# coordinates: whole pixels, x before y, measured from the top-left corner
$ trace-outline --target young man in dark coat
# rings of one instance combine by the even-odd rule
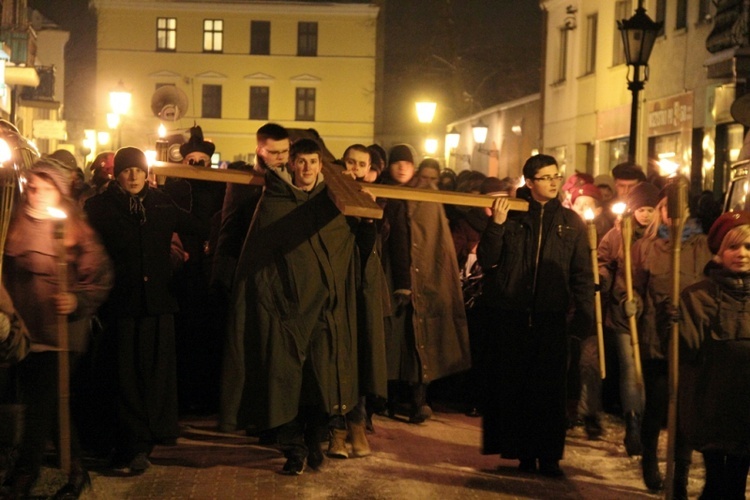
[[[563,457],[566,429],[566,374],[568,335],[589,331],[593,314],[594,284],[585,224],[575,212],[562,206],[558,197],[562,178],[554,157],[536,154],[526,161],[523,171],[531,196],[529,211],[509,213],[508,198],[500,197],[494,202],[492,219],[483,233],[477,252],[478,262],[485,271],[483,295],[488,311],[486,386],[489,398],[485,411],[483,453],[521,460],[519,469],[530,472],[538,470],[542,474],[554,477],[563,475],[558,462]],[[568,318],[571,305],[575,308],[570,323]]]
[[[168,195],[147,184],[148,165],[144,153],[135,147],[125,147],[118,150],[114,159],[115,179],[104,192],[89,199],[84,207],[91,225],[98,232],[115,267],[115,284],[108,299],[99,310],[99,316],[103,323],[116,381],[117,432],[115,466],[125,465],[134,473],[143,473],[150,465],[148,457],[155,444],[172,444],[178,436],[174,314],[178,309],[176,300],[171,291],[170,245],[173,233],[185,230],[200,231],[192,223],[186,213],[178,209]]]
[[[324,461],[320,443],[331,415],[349,413],[357,403],[359,394],[356,295],[357,270],[365,267],[363,260],[370,255],[375,238],[374,224],[343,216],[329,198],[321,169],[321,147],[312,139],[300,139],[292,147],[290,168],[270,168],[265,177],[265,187],[239,260],[232,296],[223,378],[220,425],[225,428],[253,426],[260,430],[278,427],[278,440],[287,460],[281,472],[292,475],[301,474],[306,464],[316,469]]]

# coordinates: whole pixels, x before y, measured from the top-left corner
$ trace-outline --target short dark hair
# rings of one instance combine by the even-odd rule
[[[315,140],[311,139],[304,138],[296,141],[291,145],[290,152],[290,159],[294,159],[297,155],[304,154],[313,154],[317,153],[322,159],[322,148]]]
[[[543,154],[537,154],[528,158],[525,163],[522,171],[525,179],[533,179],[542,168],[549,166],[559,166],[555,158],[549,155]]]
[[[357,151],[365,153],[370,157],[370,161],[372,161],[372,151],[365,146],[361,144],[353,144],[346,148],[342,157],[344,161],[347,157],[348,153],[353,150],[353,151]]]
[[[286,128],[275,123],[266,123],[257,130],[256,135],[256,139],[259,144],[265,143],[269,139],[277,141],[289,138],[289,134]]]
[[[640,182],[646,181],[646,177],[641,167],[633,162],[624,162],[615,166],[612,170],[612,175],[615,179],[626,180],[637,180]]]

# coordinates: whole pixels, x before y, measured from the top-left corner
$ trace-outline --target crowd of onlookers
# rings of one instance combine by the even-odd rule
[[[143,151],[131,146],[99,154],[84,172],[65,149],[41,157],[24,173],[4,248],[0,309],[0,402],[17,404],[16,423],[26,429],[5,475],[2,498],[27,497],[42,467],[47,441],[57,439],[59,359],[67,356],[72,389],[69,480],[55,498],[77,498],[91,482],[83,460],[84,452],[109,457],[111,467],[137,474],[147,471],[153,446],[173,444],[179,436],[178,414],[218,412],[220,430],[242,430],[282,449],[287,459],[282,471],[293,476],[330,458],[364,457],[371,453],[367,438],[375,411],[417,425],[432,417],[431,399],[447,379],[458,385],[460,410],[483,419],[483,451],[519,460],[520,471],[560,477],[566,429],[581,424],[590,440],[603,435],[601,411],[615,409],[624,417],[626,454],[640,457],[644,483],[652,491],[665,487],[657,456],[658,438],[667,416],[670,334],[676,324],[680,332],[680,393],[672,489],[675,498],[686,498],[692,450],[702,451],[707,474],[703,498],[743,498],[750,460],[748,351],[743,342],[750,337],[750,213],[722,213],[711,193],[703,193],[679,216],[667,209],[669,186],[687,180],[648,178],[639,165],[623,162],[608,174],[564,173],[553,157],[538,154],[525,161],[523,177],[499,179],[474,170],[452,171],[430,157],[421,161],[412,146],[350,145],[336,161],[314,132],[289,130],[270,122],[258,130],[255,163],[234,162],[229,167],[264,177],[264,186],[171,178],[156,183]],[[366,187],[375,184],[494,196],[491,208],[378,198],[383,219],[344,216],[328,195],[331,174]],[[196,125],[179,149],[185,165],[209,167],[214,146]],[[602,329],[609,363],[604,388],[599,370],[598,320]],[[673,306],[672,260],[679,255],[680,307]],[[591,227],[595,233],[598,270],[592,267]],[[528,209],[512,209],[510,199],[526,200]],[[601,298],[601,316],[594,314],[595,293]]]

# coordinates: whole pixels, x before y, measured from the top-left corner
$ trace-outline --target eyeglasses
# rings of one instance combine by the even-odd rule
[[[532,178],[532,180],[537,181],[549,182],[553,181],[558,182],[562,180],[564,176],[558,175],[551,176],[549,175],[544,175],[546,176]]]
[[[192,158],[188,159],[188,165],[199,166],[205,166],[205,162],[203,159],[197,160],[196,160]]]

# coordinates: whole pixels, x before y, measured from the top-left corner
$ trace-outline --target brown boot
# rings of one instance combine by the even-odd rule
[[[371,451],[366,435],[365,421],[357,423],[351,422],[348,423],[349,427],[350,439],[352,447],[352,453],[354,457],[362,457],[370,455]]]
[[[346,444],[347,430],[343,429],[334,429],[336,428],[330,430],[329,439],[329,444],[327,452],[327,455],[332,458],[348,458],[349,456]]]

